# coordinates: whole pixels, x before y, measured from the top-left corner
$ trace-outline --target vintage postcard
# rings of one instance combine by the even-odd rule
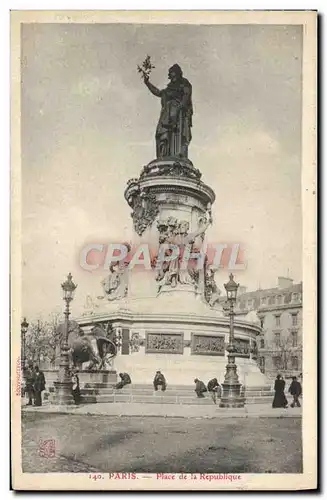
[[[316,231],[316,157],[317,13],[313,11],[155,11],[12,11],[11,16],[11,243],[12,488],[16,490],[300,490],[317,488]]]

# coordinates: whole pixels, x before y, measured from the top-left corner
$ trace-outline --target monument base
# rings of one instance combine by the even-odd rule
[[[101,386],[106,387],[110,387],[114,386],[117,382],[117,373],[115,370],[109,371],[92,371],[80,370],[78,374],[80,386],[81,389],[91,387]]]
[[[55,392],[54,399],[53,403],[60,405],[72,405],[75,403],[74,402],[72,394],[72,386],[71,382],[63,382],[55,381],[54,384]]]

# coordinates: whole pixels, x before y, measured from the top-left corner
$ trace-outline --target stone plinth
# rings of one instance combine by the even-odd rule
[[[156,371],[161,369],[170,384],[190,385],[196,377],[206,382],[215,376],[223,383],[227,360],[226,348],[229,336],[229,318],[225,317],[220,309],[212,309],[193,293],[185,292],[181,294],[164,293],[157,297],[149,297],[136,300],[125,300],[121,308],[117,305],[109,304],[96,314],[78,319],[83,329],[89,329],[91,324],[110,322],[115,330],[125,330],[131,344],[127,354],[119,353],[115,360],[115,369],[119,372],[126,372],[130,374],[133,384],[151,384]],[[241,351],[236,355],[237,370],[241,384],[250,387],[261,387],[267,384],[266,378],[260,371],[252,352],[255,340],[261,331],[260,327],[244,320],[235,320],[235,340]],[[135,345],[133,343],[137,337]]]
[[[102,386],[111,387],[117,383],[117,371],[90,371],[80,370],[78,374],[80,385],[81,388],[95,386]]]
[[[223,391],[223,395],[220,400],[219,406],[222,408],[240,408],[244,407],[245,399],[240,393],[240,384],[234,383],[236,384],[226,384],[222,383]]]
[[[72,383],[67,381],[68,382],[63,382],[55,381],[54,384],[55,391],[54,402],[59,405],[70,405],[74,404],[73,396],[72,395]]]

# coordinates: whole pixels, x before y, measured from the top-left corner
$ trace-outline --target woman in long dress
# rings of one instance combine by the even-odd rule
[[[284,390],[285,392],[285,382],[282,378],[281,375],[277,375],[274,387],[275,393],[272,405],[273,408],[287,408],[288,406],[288,402],[285,395]]]

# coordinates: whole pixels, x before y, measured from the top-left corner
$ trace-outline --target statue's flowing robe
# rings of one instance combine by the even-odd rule
[[[160,92],[162,108],[156,131],[157,157],[173,156],[177,156],[187,157],[187,149],[192,137],[191,134],[193,108],[191,96],[192,92],[192,87],[189,81],[183,77],[175,82],[170,82],[165,89]]]

